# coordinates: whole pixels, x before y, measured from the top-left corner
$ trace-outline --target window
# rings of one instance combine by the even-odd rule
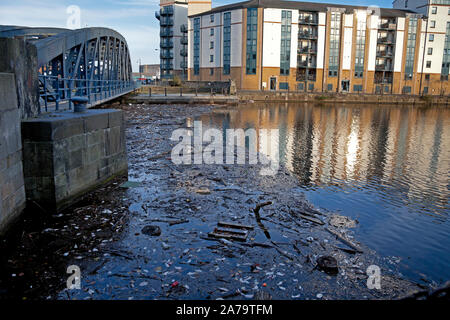
[[[356,47],[355,70],[355,78],[362,78],[364,71],[364,57],[366,38],[366,16],[362,17],[358,14],[357,17],[357,26],[356,43]]]
[[[409,7],[408,6],[408,0],[405,0],[405,8]]]
[[[214,49],[214,41],[211,41],[210,44],[210,49]]]
[[[298,87],[297,87],[299,91],[304,91],[304,83],[298,83]]]
[[[228,75],[230,74],[231,64],[231,14],[232,13],[228,12],[224,14],[223,39],[223,73],[224,75]]]
[[[356,92],[362,92],[362,90],[363,86],[361,85],[354,85],[353,91]]]
[[[428,87],[424,87],[423,92],[423,94],[428,94]]]
[[[214,20],[215,16],[214,15],[210,15],[210,22],[213,23],[215,19]]]
[[[445,39],[444,42],[444,46],[442,63],[441,74],[441,78],[447,80],[450,70],[450,22],[447,22]]]
[[[311,82],[308,86],[308,90],[312,92],[313,90],[314,92],[314,84],[312,83]]]
[[[257,27],[258,13],[257,8],[247,8],[247,22],[246,53],[246,74],[256,74],[257,47]]]
[[[406,50],[405,69],[405,79],[412,79],[414,67],[414,61],[416,45],[416,41],[417,25],[418,19],[413,17],[411,17],[409,21],[408,27],[407,42]]]
[[[434,40],[434,34],[429,34],[429,42],[433,42]]]
[[[426,68],[431,68],[431,61],[426,61]]]
[[[432,20],[430,22],[430,28],[435,28],[436,24],[436,21]]]
[[[194,21],[194,75],[199,75],[200,67],[200,18],[195,18]]]
[[[280,82],[279,87],[280,90],[289,90],[289,84],[286,82]]]
[[[210,68],[210,75],[214,75],[214,68]]]
[[[437,7],[432,7],[431,14],[437,14]]]
[[[210,31],[210,36],[214,36],[214,28],[211,28]]]
[[[330,43],[329,56],[329,68],[328,75],[331,77],[337,77],[338,72],[339,68],[339,63],[340,41],[340,35],[341,17],[341,13],[337,12],[332,12],[331,15]]]
[[[385,86],[384,88],[384,92],[387,93],[389,93],[390,89],[389,86]]]
[[[432,55],[433,51],[433,48],[428,48],[427,54],[430,55]]]
[[[403,93],[411,93],[411,87],[410,86],[407,86],[403,87]]]
[[[280,75],[290,75],[290,63],[291,41],[292,15],[292,11],[282,10],[281,29],[281,39],[280,62]]]
[[[425,76],[425,80],[430,80],[430,74],[426,74]]]
[[[210,55],[210,62],[214,62],[214,55]]]
[[[333,84],[327,84],[327,91],[332,91],[333,89]]]
[[[450,7],[448,10],[448,15],[450,15]]]

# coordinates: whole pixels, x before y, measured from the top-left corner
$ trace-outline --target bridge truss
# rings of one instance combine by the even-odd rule
[[[83,96],[88,98],[91,106],[110,100],[134,90],[131,61],[128,46],[124,37],[114,30],[105,28],[88,28],[73,30],[54,28],[34,28],[11,26],[0,26],[0,37],[21,38],[34,44],[37,49],[38,70],[39,74],[41,103],[45,105],[45,110],[48,111],[49,104],[54,106],[57,111],[63,104],[71,109],[71,98],[75,96]]]

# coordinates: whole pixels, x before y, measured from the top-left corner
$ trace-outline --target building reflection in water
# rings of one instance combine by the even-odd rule
[[[330,186],[338,186],[344,188],[362,188],[377,189],[386,200],[401,205],[413,205],[423,207],[423,212],[445,220],[448,212],[449,169],[450,151],[450,110],[443,108],[428,108],[385,106],[360,106],[342,105],[337,107],[326,105],[302,104],[276,104],[258,105],[252,104],[235,109],[223,110],[201,118],[205,127],[256,129],[279,129],[279,152],[281,160],[290,171],[294,173],[305,187]],[[260,152],[268,152],[259,148]]]

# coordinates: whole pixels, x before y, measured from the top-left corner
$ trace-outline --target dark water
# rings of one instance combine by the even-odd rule
[[[450,169],[450,109],[435,107],[426,108],[387,106],[353,106],[345,105],[333,106],[306,104],[266,104],[262,105],[248,105],[202,117],[203,126],[224,129],[233,128],[280,129],[279,145],[280,159],[299,179],[309,200],[316,206],[355,218],[360,222],[355,234],[359,240],[383,255],[400,257],[402,274],[415,280],[424,279],[440,282],[450,279],[449,173]]]

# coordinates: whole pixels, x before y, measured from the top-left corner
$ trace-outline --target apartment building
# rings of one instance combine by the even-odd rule
[[[357,92],[387,94],[450,94],[448,81],[450,54],[450,0],[433,0],[427,1],[395,0],[393,9],[385,8],[277,0],[252,0],[214,8],[208,11],[190,15],[188,20],[188,76],[189,80],[218,81],[233,79],[241,90],[284,90],[312,92]]]
[[[160,0],[160,10],[155,13],[155,17],[160,21],[160,59],[161,79],[171,79],[175,75],[179,76],[183,79],[187,79],[187,69],[188,65],[187,60],[188,54],[187,50],[188,42],[187,33],[188,15],[197,14],[201,13],[205,11],[211,10],[211,0],[180,0],[176,1],[170,0]]]

